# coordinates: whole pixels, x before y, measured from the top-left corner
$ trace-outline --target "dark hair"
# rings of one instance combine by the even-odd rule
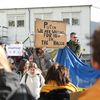
[[[43,51],[42,48],[36,48],[35,51],[36,49],[36,54],[41,54],[45,52]],[[40,51],[41,50],[41,53]]]
[[[71,32],[70,35],[70,36],[75,35],[77,34],[75,32]]]
[[[91,38],[91,40],[90,44],[92,48],[93,52],[92,53],[93,59],[96,61],[100,64],[100,30],[95,30]]]
[[[19,66],[18,71],[21,71],[23,73],[24,72],[24,68],[27,61],[26,59],[22,59],[20,62]]]
[[[49,81],[55,81],[57,83],[58,86],[65,85],[70,82],[69,81],[67,76],[68,73],[67,73],[67,69],[63,65],[59,65],[58,66],[56,64],[52,65],[48,71],[46,76],[46,83],[48,83]],[[67,74],[66,73],[67,73]]]

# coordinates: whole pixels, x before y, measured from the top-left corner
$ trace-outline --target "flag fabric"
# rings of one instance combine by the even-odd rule
[[[90,65],[84,63],[74,54],[70,48],[66,47],[62,49],[57,50],[59,51],[58,52],[57,56],[56,61],[58,64],[62,64],[63,65],[69,69],[70,76],[70,80],[73,84],[77,86],[77,87],[86,88],[92,85],[93,85],[96,80],[96,79],[100,78],[100,71],[96,70]]]

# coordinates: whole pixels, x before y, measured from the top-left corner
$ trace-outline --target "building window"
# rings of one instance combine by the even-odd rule
[[[16,27],[14,28],[18,27],[18,28],[26,26],[25,25],[25,15],[17,14],[10,14],[12,15],[8,14],[8,26],[11,27]]]
[[[24,20],[17,20],[17,27],[24,27]]]
[[[73,13],[72,14],[72,25],[80,25],[80,12],[75,12]]]
[[[68,18],[64,18],[63,21],[68,24],[70,24],[70,19]]]
[[[8,23],[9,27],[15,27],[15,21],[11,20],[9,20]]]
[[[79,25],[79,19],[77,18],[72,18],[72,25]]]

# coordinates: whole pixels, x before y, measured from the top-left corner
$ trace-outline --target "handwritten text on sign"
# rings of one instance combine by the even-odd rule
[[[11,44],[6,46],[7,54],[9,56],[22,56],[23,52],[23,44]]]
[[[45,21],[37,20],[36,23],[36,29],[35,42],[35,46],[38,47],[42,47],[55,48],[59,48],[57,47],[61,48],[65,46],[66,44],[66,24],[64,22],[58,21]]]

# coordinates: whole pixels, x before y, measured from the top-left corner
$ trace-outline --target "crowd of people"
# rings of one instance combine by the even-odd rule
[[[72,84],[69,79],[69,69],[68,69],[64,66],[50,61],[50,55],[41,48],[31,49],[31,50],[27,48],[26,50],[21,57],[7,57],[5,51],[4,46],[3,48],[2,43],[0,43],[0,100],[70,100],[70,94],[78,91],[77,87]],[[99,57],[100,51],[100,30],[96,30],[90,40],[91,40],[90,44],[93,49],[93,52],[92,63],[95,68],[96,69],[100,69],[100,55]],[[79,100],[93,100],[95,97],[95,100],[99,100],[100,95],[99,94],[99,83],[100,79],[98,79],[98,81],[91,87],[82,92],[80,96],[79,95]],[[76,35],[76,33],[72,32],[70,36],[70,40],[71,39],[67,44],[72,51],[78,56],[79,55],[80,47]]]

